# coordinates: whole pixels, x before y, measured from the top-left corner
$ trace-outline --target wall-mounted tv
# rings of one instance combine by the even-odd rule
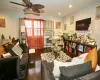
[[[86,18],[88,19],[84,19],[82,20],[76,21],[76,30],[79,31],[87,31],[89,27],[89,26],[91,23],[91,18]]]

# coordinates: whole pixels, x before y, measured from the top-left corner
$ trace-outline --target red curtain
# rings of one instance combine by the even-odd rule
[[[40,19],[32,19],[24,18],[24,20],[26,28],[26,35],[28,46],[29,48],[40,49],[44,47],[44,26],[43,28],[44,24],[44,21]]]

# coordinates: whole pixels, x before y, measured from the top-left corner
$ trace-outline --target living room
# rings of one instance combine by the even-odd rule
[[[20,27],[19,22],[19,18],[38,19],[53,21],[54,22],[53,29],[52,27],[53,34],[51,35],[50,36],[57,37],[61,34],[59,33],[64,33],[69,32],[70,34],[73,33],[77,33],[77,35],[86,36],[89,32],[89,30],[76,30],[76,21],[82,20],[86,19],[91,18],[91,24],[88,26],[91,28],[90,35],[92,39],[96,42],[95,45],[97,45],[97,50],[99,50],[100,49],[100,45],[99,40],[100,42],[99,35],[99,29],[100,18],[99,20],[100,14],[99,16],[100,12],[98,11],[100,8],[99,9],[100,4],[100,0],[93,0],[81,1],[77,0],[77,1],[72,0],[68,1],[70,0],[63,1],[65,0],[57,0],[53,1],[43,0],[29,0],[33,3],[42,4],[46,7],[43,8],[44,12],[45,13],[40,13],[40,16],[37,16],[33,14],[24,14],[23,10],[24,8],[19,5],[13,4],[8,1],[12,1],[10,0],[1,0],[3,1],[0,1],[0,18],[5,20],[5,27],[2,27],[1,25],[0,32],[0,36],[4,35],[5,39],[13,38],[14,37],[15,39],[19,39],[20,31],[19,33]],[[48,46],[47,45],[46,40],[46,38],[50,37],[47,35],[44,35],[44,47]],[[22,4],[23,2],[22,0],[16,1],[17,0],[12,0],[14,2]],[[57,23],[60,23],[60,28],[57,28]],[[100,79],[95,79],[98,80]]]

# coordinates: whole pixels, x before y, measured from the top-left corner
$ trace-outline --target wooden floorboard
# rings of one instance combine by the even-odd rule
[[[44,50],[43,49],[39,49],[37,50],[36,50],[34,54],[29,54],[29,59],[28,72],[26,78],[26,80],[41,80],[41,75],[40,71],[42,71],[40,69],[41,65],[41,61],[40,54],[44,52]]]

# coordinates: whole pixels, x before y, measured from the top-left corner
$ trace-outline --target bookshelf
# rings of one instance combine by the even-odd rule
[[[85,53],[89,52],[92,48],[97,47],[97,45],[89,45],[84,43],[76,42],[78,41],[68,40],[64,40],[64,52],[68,54],[69,56],[74,57],[78,56]]]

